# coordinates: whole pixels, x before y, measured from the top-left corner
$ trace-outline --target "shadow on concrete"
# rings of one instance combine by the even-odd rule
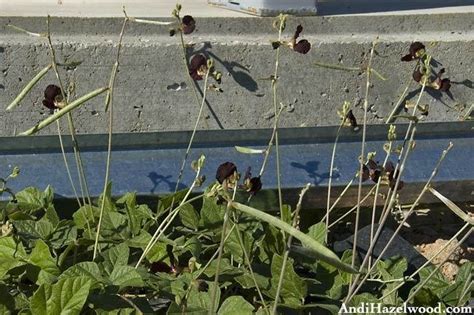
[[[168,176],[161,175],[155,172],[150,172],[147,177],[151,180],[154,186],[153,187],[150,191],[151,193],[155,193],[155,191],[161,183],[164,183],[168,185],[169,189],[169,191],[174,191],[176,186],[176,182],[174,181],[169,181],[172,177],[172,175],[166,175]],[[180,190],[186,188],[187,186],[181,183],[178,186],[178,190]]]
[[[327,179],[329,179],[329,172],[321,173],[318,172],[318,170],[320,162],[318,161],[309,161],[304,164],[303,164],[296,162],[291,162],[292,167],[305,170],[308,174],[308,177],[312,179],[314,184],[314,185],[318,185],[322,182]],[[337,172],[333,172],[333,179],[339,178],[341,175]]]
[[[205,100],[206,104],[206,105],[217,124],[220,130],[221,129],[225,129],[221,122],[216,113],[207,99]],[[189,57],[190,59],[194,54],[202,52],[200,50],[198,51],[194,51],[192,47],[187,47],[186,51],[186,55],[188,59],[188,63],[189,61]],[[197,81],[193,81],[194,84],[196,88],[199,93],[201,98],[203,97],[203,92]],[[203,87],[206,88],[208,87]]]
[[[235,81],[235,82],[249,91],[254,92],[258,90],[258,85],[256,81],[248,74],[249,70],[244,66],[234,61],[230,61],[223,60],[218,56],[212,52],[212,46],[210,42],[204,42],[204,46],[194,53],[202,53],[207,56],[211,57],[222,65],[230,74]]]
[[[437,0],[412,0],[410,1],[402,0],[328,0],[318,0],[318,15],[334,15],[347,14],[370,13],[393,11],[401,11],[410,10],[427,9],[460,6],[464,6],[472,4],[472,1],[460,0],[447,0],[443,1]]]

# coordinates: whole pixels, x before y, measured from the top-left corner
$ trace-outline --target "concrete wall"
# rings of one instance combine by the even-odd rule
[[[474,101],[473,76],[474,56],[474,14],[467,14],[325,17],[291,18],[284,36],[289,38],[299,22],[305,27],[301,37],[308,39],[314,46],[308,55],[301,55],[286,49],[281,54],[279,91],[280,101],[290,106],[291,110],[283,113],[281,125],[285,127],[332,125],[340,123],[336,111],[345,99],[355,103],[355,116],[361,120],[363,112],[361,108],[364,95],[365,77],[359,73],[324,69],[313,66],[315,61],[350,66],[360,66],[366,58],[373,38],[381,36],[373,66],[388,78],[386,82],[374,78],[370,91],[369,123],[382,123],[410,79],[413,63],[402,63],[399,58],[406,53],[411,41],[436,42],[429,50],[447,71],[446,76],[453,80],[452,99],[444,95],[423,95],[422,104],[430,104],[429,121],[457,121],[460,113],[453,108],[459,105],[471,106]],[[261,80],[273,73],[274,54],[269,41],[277,37],[270,18],[198,18],[198,31],[185,39],[197,44],[190,50],[204,52],[215,59],[217,69],[223,72],[223,93],[209,92],[209,107],[205,110],[206,121],[200,127],[233,129],[238,128],[271,128],[273,107],[269,80]],[[175,83],[187,82],[182,63],[178,38],[168,36],[168,27],[137,24],[130,24],[125,36],[120,71],[118,75],[115,96],[116,132],[140,132],[162,130],[191,130],[199,110],[190,87],[175,92],[171,87]],[[60,61],[83,61],[76,71],[62,70],[62,77],[75,81],[77,96],[107,84],[115,57],[116,45],[122,21],[118,18],[81,19],[77,18],[54,18],[52,25],[54,40]],[[16,18],[2,17],[0,21],[0,107],[5,108],[28,81],[50,61],[46,43],[40,39],[27,36],[5,27],[8,22],[38,32],[45,31],[45,18]],[[25,130],[46,117],[48,113],[41,104],[44,87],[56,81],[52,72],[40,82],[15,110],[8,112],[0,109],[0,137]],[[97,98],[74,112],[78,133],[106,133],[107,123],[103,98]],[[56,133],[55,127],[42,130],[42,134]],[[409,92],[417,91],[417,87],[413,84]]]

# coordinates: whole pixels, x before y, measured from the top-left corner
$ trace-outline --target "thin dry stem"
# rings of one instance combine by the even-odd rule
[[[99,236],[100,234],[102,220],[105,207],[106,198],[105,194],[109,183],[110,171],[112,144],[113,122],[113,108],[114,110],[113,101],[113,97],[115,81],[116,72],[118,68],[123,37],[128,20],[125,16],[119,38],[116,58],[112,72],[110,81],[109,86],[109,115],[108,138],[106,169],[104,183],[103,195],[101,205],[95,240],[93,255],[93,260],[95,260],[97,256]]]
[[[285,251],[284,255],[277,288],[272,313],[276,315],[277,313],[278,302],[282,287],[287,262],[290,250],[293,237],[294,236],[290,235],[287,241],[287,247]],[[310,183],[307,183],[304,188],[300,191],[298,202],[294,213],[293,222],[293,226],[295,229],[298,225],[299,219],[299,213],[301,209],[302,205],[302,201],[305,194],[309,189],[311,185]]]

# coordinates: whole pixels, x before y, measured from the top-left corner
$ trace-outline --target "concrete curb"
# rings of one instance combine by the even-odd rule
[[[400,57],[406,53],[411,42],[417,40],[425,42],[438,41],[430,51],[447,71],[447,75],[454,83],[451,89],[454,100],[443,94],[424,95],[422,104],[430,104],[430,113],[426,121],[454,121],[464,114],[456,109],[473,105],[474,13],[463,14],[326,17],[291,18],[284,36],[289,38],[299,22],[305,27],[302,36],[312,43],[313,47],[308,55],[300,55],[285,48],[281,57],[280,101],[289,106],[289,111],[284,113],[281,120],[281,127],[336,125],[340,122],[336,112],[345,99],[353,103],[355,116],[361,120],[365,80],[363,75],[356,72],[336,71],[314,67],[314,61],[355,67],[363,64],[372,40],[379,35],[378,56],[374,60],[374,67],[388,77],[387,82],[374,79],[369,101],[371,109],[369,116],[369,123],[383,123],[410,78],[413,64],[400,62]],[[270,82],[266,80],[273,71],[274,52],[269,42],[276,37],[271,18],[199,18],[197,32],[185,39],[197,43],[189,52],[202,52],[215,59],[217,69],[223,72],[223,93],[209,93],[209,103],[202,128],[221,129],[267,128],[272,126],[272,110]],[[169,27],[132,24],[126,33],[120,71],[116,88],[116,132],[136,132],[192,129],[197,113],[197,106],[190,88],[175,91],[175,86],[187,81],[183,70],[178,40],[167,35]],[[52,27],[60,61],[84,61],[75,71],[63,71],[63,77],[75,83],[78,96],[107,84],[114,58],[115,47],[122,18],[54,18]],[[49,60],[46,43],[4,27],[8,22],[41,33],[45,28],[45,18],[2,17],[0,23],[0,106],[5,108],[23,87]],[[0,111],[0,136],[8,136],[27,129],[48,115],[41,103],[44,87],[56,80],[51,72],[40,82],[13,112]],[[74,112],[78,133],[106,133],[106,117],[103,101],[100,97]],[[55,134],[55,128],[42,130],[41,134]],[[417,88],[412,84],[410,98],[415,95]]]

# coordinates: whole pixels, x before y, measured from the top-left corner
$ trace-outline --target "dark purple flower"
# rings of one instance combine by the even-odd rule
[[[433,83],[434,83],[433,86],[434,88],[444,92],[448,92],[451,86],[451,82],[450,79],[446,78],[442,79],[442,75],[445,73],[445,69],[443,68],[437,73],[436,78]]]
[[[204,75],[206,74],[207,68],[207,60],[205,56],[201,54],[197,54],[192,57],[190,62],[189,69],[189,73],[191,77],[195,80],[202,80]]]
[[[251,167],[248,167],[244,177],[244,184],[239,187],[243,189],[244,189],[252,195],[256,195],[255,194],[262,189],[262,184],[260,176],[254,177],[252,177],[251,171]]]
[[[369,171],[369,177],[371,178],[373,182],[377,183],[381,173],[380,167],[376,162],[372,160],[368,160],[367,164]]]
[[[362,180],[363,182],[367,181],[370,177],[370,172],[368,167],[365,164],[361,167],[363,168],[362,175]]]
[[[411,44],[409,50],[409,54],[406,55],[401,58],[401,61],[409,62],[410,61],[421,58],[425,53],[425,46],[420,42],[415,42]]]
[[[182,28],[183,34],[190,34],[195,30],[196,24],[196,23],[193,17],[189,15],[185,15],[182,19]]]
[[[171,273],[173,272],[173,268],[167,264],[161,261],[156,261],[158,262],[153,262],[150,266],[150,272],[154,274],[159,272],[166,273]]]
[[[48,108],[53,110],[59,108],[56,103],[62,100],[62,95],[60,87],[59,87],[55,85],[48,85],[45,90],[44,93],[44,99],[42,102],[44,106]]]
[[[446,78],[441,80],[441,84],[439,90],[444,92],[448,92],[451,86],[451,80]]]
[[[249,181],[249,186],[247,190],[251,195],[255,195],[258,191],[260,191],[262,187],[262,183],[260,177],[260,176],[256,177],[252,177]]]
[[[394,165],[393,164],[391,161],[387,161],[386,165],[385,166],[385,170],[384,170],[386,175],[390,178],[391,177],[393,177],[393,173],[395,169]]]
[[[423,76],[423,75],[418,67],[417,69],[415,69],[412,75],[413,79],[417,82],[420,82]]]
[[[226,179],[227,179],[234,175],[237,171],[237,167],[231,162],[225,162],[218,167],[216,174],[216,178],[221,185]]]
[[[303,29],[302,25],[298,25],[297,27],[294,35],[291,42],[291,46],[293,49],[295,51],[302,54],[305,54],[309,52],[311,48],[311,44],[305,39],[303,39],[297,42],[296,41]]]
[[[359,129],[356,118],[353,113],[352,110],[349,110],[346,115],[346,119],[348,120],[350,124],[354,129],[354,130],[358,130]]]
[[[304,54],[308,53],[311,48],[311,44],[307,41],[308,40],[302,39],[293,47],[294,51],[298,52],[302,54]]]

